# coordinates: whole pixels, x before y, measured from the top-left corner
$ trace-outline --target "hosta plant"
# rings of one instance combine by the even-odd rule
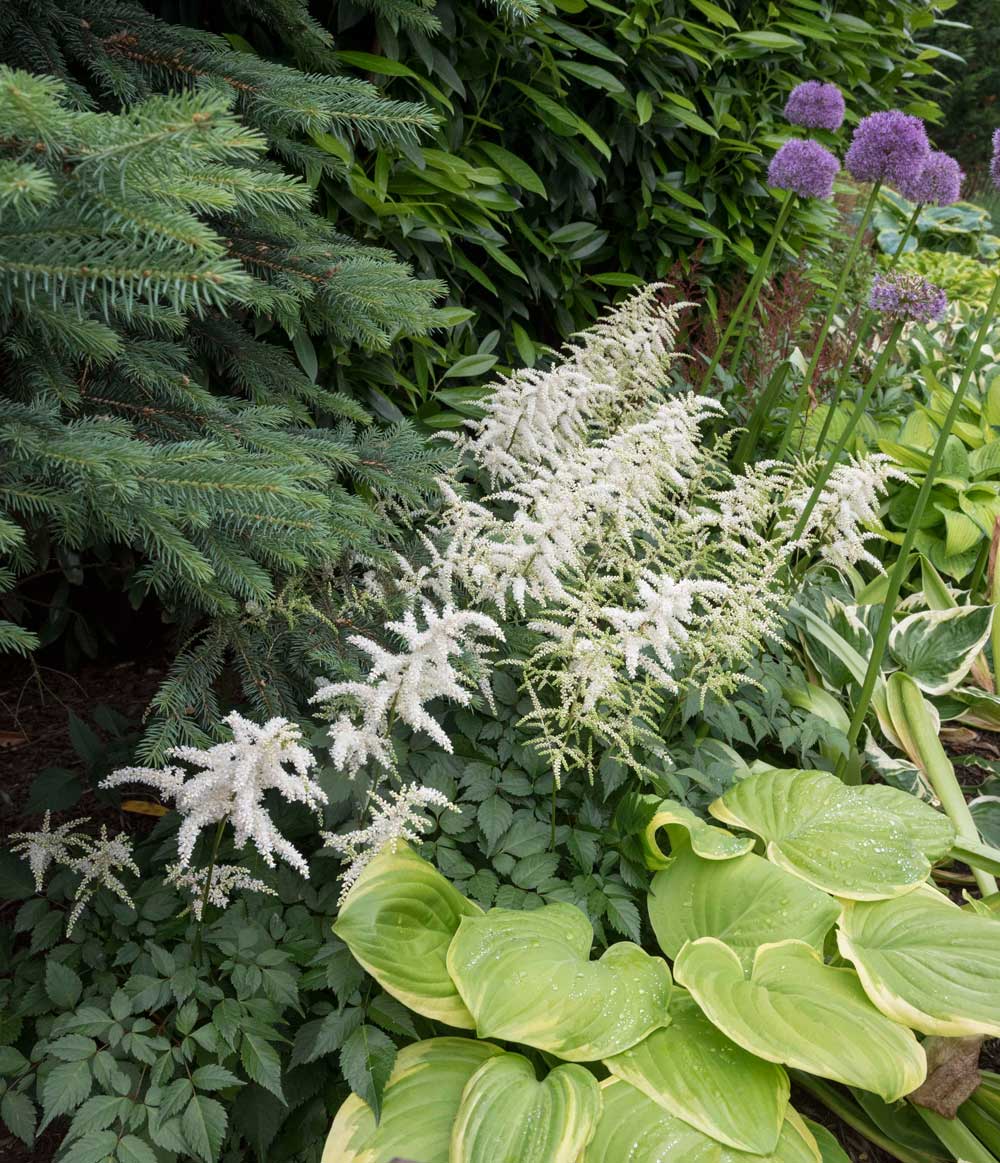
[[[420,1145],[422,1162],[655,1163],[677,1157],[820,1161],[820,1148],[808,1123],[789,1105],[789,1068],[847,1085],[893,1103],[919,1088],[928,1068],[919,1035],[993,1035],[1000,1029],[1000,929],[995,919],[955,905],[929,882],[930,867],[948,856],[955,834],[947,818],[911,795],[888,787],[849,788],[827,773],[762,768],[711,804],[710,813],[736,832],[700,820],[670,801],[636,803],[622,826],[656,870],[647,906],[659,953],[622,941],[591,961],[592,927],[574,906],[556,903],[525,911],[496,908],[483,912],[403,844],[385,846],[369,861],[346,898],[334,929],[388,993],[437,1024],[436,1036],[402,1051],[380,1097],[381,1117],[356,1095],[340,1107],[328,1139],[324,1163],[383,1163]],[[441,1021],[441,998],[455,999],[448,1020]]]

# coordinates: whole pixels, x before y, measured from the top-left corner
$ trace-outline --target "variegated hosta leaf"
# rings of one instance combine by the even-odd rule
[[[556,1067],[539,1083],[533,1065],[520,1054],[507,1053],[486,1062],[467,1083],[453,1130],[449,1163],[576,1163],[595,1133],[602,1106],[601,1089],[595,1077],[583,1067],[572,1063]]]
[[[325,1145],[321,1163],[383,1163],[396,1157],[420,1159],[421,1163],[448,1163],[452,1130],[466,1084],[485,1062],[503,1053],[499,1047],[470,1038],[444,1037],[413,1043],[400,1050],[383,1096],[382,1116],[377,1125],[369,1105],[353,1094],[340,1107]]]
[[[774,1152],[787,1110],[789,1091],[788,1076],[782,1067],[752,1055],[724,1036],[706,1017],[692,998],[680,991],[671,1000],[671,1026],[655,1031],[631,1049],[604,1061],[609,1070],[657,1102],[661,1107],[715,1139],[739,1150],[765,1155]]]
[[[401,842],[394,852],[385,847],[366,867],[349,893],[333,928],[359,962],[385,990],[416,1012],[454,1027],[473,1028],[475,1023],[457,992],[446,967],[446,952],[463,916],[482,914],[480,907],[464,897],[440,872]]]
[[[848,787],[829,772],[769,769],[745,779],[709,806],[710,813],[724,822],[753,832],[765,839],[768,859],[817,887],[840,897],[865,900],[881,899],[909,892],[928,877],[932,861],[946,852],[945,839],[951,835],[948,821],[928,805],[895,789],[877,787]]]
[[[672,983],[667,964],[628,941],[612,945],[598,961],[589,961],[594,932],[585,915],[574,906],[558,902],[530,912],[494,908],[483,916],[464,916],[448,951],[447,968],[474,1020],[480,1036],[521,1042],[571,1061],[591,1061],[617,1054],[670,1021],[667,1011]]]
[[[877,902],[845,902],[838,932],[838,944],[842,955],[854,964],[866,992],[876,1006],[888,1016],[923,1033],[951,1037],[981,1034],[1000,1037],[1000,921],[963,910],[929,887],[896,900]]]
[[[720,1143],[688,1123],[673,1115],[633,1086],[621,1079],[609,1079],[602,1083],[603,1109],[595,1137],[582,1157],[581,1163],[821,1163],[820,1153],[814,1138],[796,1112],[789,1106],[774,1152],[749,1158],[747,1154]]]
[[[634,793],[623,798],[616,812],[616,826],[627,837],[632,838],[637,851],[633,853],[650,869],[663,869],[670,863],[671,855],[662,851],[656,835],[660,829],[666,830],[672,854],[681,849],[692,849],[705,860],[725,861],[742,855],[753,848],[753,840],[735,837],[727,830],[709,825],[680,803],[650,795]]]
[[[787,941],[761,947],[757,953],[751,975],[747,976],[734,950],[712,937],[686,945],[675,963],[675,973],[711,1021],[731,1039],[759,1057],[874,1092],[892,1102],[919,1086],[927,1073],[924,1052],[912,1032],[884,1016],[868,999],[854,970],[825,966],[816,950],[801,941]]]
[[[688,850],[680,853],[666,869],[654,875],[647,903],[650,920],[659,945],[668,957],[675,958],[686,941],[709,936],[718,938],[735,950],[748,967],[759,945],[790,938],[801,939],[821,950],[825,936],[839,915],[839,907],[828,895],[753,853],[728,861],[704,861]]]
[[[932,863],[942,859],[949,854],[955,839],[955,829],[947,816],[912,794],[901,789],[877,784],[873,784],[857,789],[867,801],[878,806],[904,824],[911,838]]]
[[[961,605],[948,609],[923,611],[906,616],[893,628],[889,641],[889,649],[896,662],[927,693],[940,696],[958,686],[989,639],[993,616],[993,607]]]

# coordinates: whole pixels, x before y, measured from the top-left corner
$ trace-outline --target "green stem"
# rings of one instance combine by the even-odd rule
[[[826,460],[817,477],[809,498],[799,518],[792,536],[792,541],[798,540],[802,535],[823,489],[866,411],[867,406],[893,355],[904,325],[902,320],[896,320],[870,378],[830,455]]]
[[[859,323],[853,344],[843,365],[829,403],[828,410],[815,449],[816,455],[820,452],[825,441],[836,408],[852,369],[858,352],[870,333],[878,313],[867,307]],[[923,208],[923,203],[919,203],[915,208],[897,247],[890,260],[887,270],[890,274],[894,271],[916,224],[917,219]]]
[[[204,887],[201,896],[201,907],[197,930],[194,943],[194,954],[196,959],[200,958],[204,920],[218,854],[228,817],[224,817],[219,821],[216,831]]]
[[[734,471],[739,471],[753,456],[767,417],[771,413],[782,390],[789,371],[788,361],[783,361],[774,371],[750,418],[747,429],[744,433],[734,455],[733,465]]]
[[[968,1163],[997,1163],[996,1158],[963,1123],[960,1119],[947,1119],[936,1113],[914,1103],[913,1108],[955,1159]]]
[[[849,250],[815,344],[814,351],[803,377],[803,381],[788,417],[787,426],[776,456],[780,460],[785,456],[793,427],[802,409],[821,357],[834,318],[841,305],[847,282],[859,252],[876,203],[881,183],[876,181],[867,200],[859,223],[850,245]]]
[[[710,383],[732,337],[743,319],[747,306],[752,305],[750,314],[752,319],[752,306],[768,272],[775,247],[787,221],[795,200],[795,195],[788,192],[780,209],[768,242],[755,268],[753,275],[736,307],[720,340],[699,385],[698,392],[703,394]],[[744,326],[736,352],[741,353],[746,335],[746,328]]]
[[[892,625],[892,618],[901,588],[908,558],[910,554],[939,469],[944,455],[945,447],[962,404],[980,354],[1000,303],[1000,276],[998,276],[980,327],[969,354],[960,381],[942,425],[930,462],[923,480],[895,563],[890,572],[886,593],[863,684],[848,731],[848,740],[851,745],[856,744],[871,702]],[[838,776],[843,774],[838,763]]]
[[[793,1071],[794,1082],[804,1090],[808,1091],[834,1114],[877,1146],[904,1163],[940,1163],[934,1157],[908,1148],[886,1135],[862,1113],[857,1106],[828,1084],[801,1072]]]
[[[994,617],[991,629],[990,639],[994,685],[994,690],[1000,693],[1000,617],[997,613],[996,607],[1000,600],[1000,554],[998,554],[993,566],[990,588],[990,600],[994,606]]]

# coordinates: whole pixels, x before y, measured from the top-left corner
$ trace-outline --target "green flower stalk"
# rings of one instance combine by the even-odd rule
[[[897,559],[889,574],[887,588],[868,666],[848,731],[848,742],[855,746],[869,708],[892,626],[892,619],[916,536],[944,455],[945,447],[963,402],[976,365],[1000,304],[1000,276],[997,276],[991,297],[962,373],[961,378],[941,427],[930,462],[920,488]],[[844,764],[839,763],[837,774],[841,775]]]
[[[777,241],[783,232],[795,201],[794,194],[788,194],[779,211],[770,237],[757,263],[753,274],[730,319],[699,385],[698,392],[703,394],[711,382],[736,330],[743,325],[738,350],[742,350],[746,328],[746,319],[749,306],[749,318],[753,315],[752,307],[755,303],[770,267]]]
[[[823,352],[833,320],[841,306],[848,280],[857,258],[866,232],[874,211],[881,183],[876,181],[866,202],[856,231],[852,239],[849,250],[817,338],[812,356],[803,377],[802,383],[790,410],[785,431],[776,455],[777,459],[782,459],[786,454],[795,422],[801,413]]]
[[[867,307],[860,320],[854,340],[842,368],[830,400],[827,413],[815,447],[815,453],[819,454],[826,440],[833,417],[861,345],[866,341],[870,334],[878,314],[873,308]],[[888,274],[894,272],[916,225],[917,220],[923,208],[923,203],[919,203],[915,208],[911,216],[887,267]]]

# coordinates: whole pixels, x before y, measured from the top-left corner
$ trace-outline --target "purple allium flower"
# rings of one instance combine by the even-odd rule
[[[917,117],[895,110],[872,113],[861,120],[855,130],[845,160],[846,166],[855,179],[866,182],[889,181],[897,185],[915,180],[926,165],[930,152],[930,146],[923,122]]]
[[[939,205],[950,205],[959,200],[961,193],[961,186],[965,176],[957,161],[949,155],[941,151],[932,151],[924,168],[916,178],[901,180],[897,183],[899,192],[912,202]]]
[[[826,198],[832,194],[834,180],[841,166],[836,156],[816,141],[793,139],[784,143],[773,157],[768,170],[768,183],[772,186],[789,190],[803,197]]]
[[[842,125],[845,115],[845,101],[840,89],[834,84],[809,81],[798,85],[789,96],[784,112],[786,118],[790,123],[810,128],[836,130]]]
[[[993,153],[990,170],[992,179],[995,186],[1000,190],[1000,128],[994,131],[992,142],[993,148]]]
[[[897,320],[927,323],[943,318],[948,304],[945,292],[925,278],[914,273],[897,273],[888,276],[876,275],[872,287],[869,303],[871,308]]]

